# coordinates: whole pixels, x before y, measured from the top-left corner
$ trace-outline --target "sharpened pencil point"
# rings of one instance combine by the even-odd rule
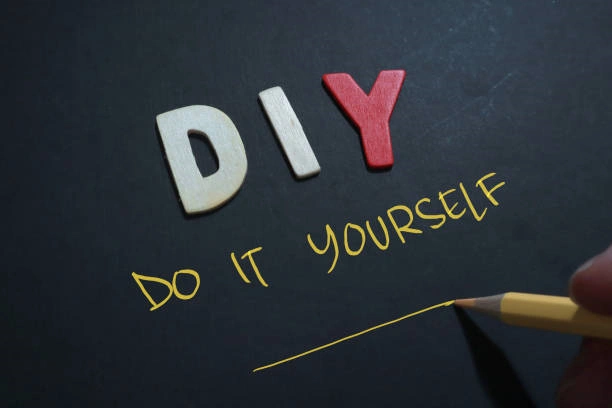
[[[475,306],[475,300],[474,298],[471,298],[467,299],[459,299],[455,300],[454,304],[459,307],[464,308],[470,308]]]

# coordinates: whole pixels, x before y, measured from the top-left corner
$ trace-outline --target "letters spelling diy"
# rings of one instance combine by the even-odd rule
[[[222,206],[237,193],[244,181],[247,169],[247,160],[244,146],[238,131],[229,117],[218,109],[208,106],[194,105],[173,110],[157,116],[157,123],[172,175],[185,211],[190,214],[205,212]],[[370,169],[388,169],[394,163],[389,126],[389,121],[406,74],[404,70],[388,70],[380,72],[369,94],[365,94],[348,73],[323,74],[323,83],[348,117],[359,129],[363,149],[367,165]],[[279,86],[259,92],[259,97],[295,176],[300,179],[310,177],[320,172],[319,164],[297,117],[283,91]],[[218,158],[218,171],[206,177],[201,175],[191,148],[189,135],[200,135],[208,140]]]

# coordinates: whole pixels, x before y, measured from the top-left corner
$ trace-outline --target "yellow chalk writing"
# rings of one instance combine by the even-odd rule
[[[457,220],[463,217],[467,212],[468,208],[476,221],[481,222],[487,213],[486,207],[479,212],[463,182],[458,183],[461,194],[454,188],[441,191],[437,195],[439,199],[433,202],[429,197],[421,197],[413,207],[401,203],[386,210],[387,217],[401,244],[406,244],[408,236],[417,236],[424,233],[418,222],[435,220],[437,223],[428,225],[430,229],[436,230],[445,225],[448,219]],[[343,249],[342,253],[351,256],[357,256],[366,250],[366,242],[369,238],[377,249],[384,251],[389,248],[391,241],[385,220],[379,215],[377,219],[384,233],[384,243],[375,235],[369,220],[365,222],[365,230],[361,225],[349,222],[345,223],[341,237],[344,241],[339,247]],[[328,272],[329,273],[336,267],[340,257],[340,252],[335,232],[330,225],[326,223],[325,228],[327,240],[324,249],[318,248],[313,242],[310,234],[307,234],[307,241],[311,248],[316,254],[321,255],[328,253],[333,246],[334,255],[332,264]],[[504,180],[490,189],[484,186],[484,181],[496,175],[496,173],[490,173],[478,180],[476,187],[480,188],[488,200],[495,205],[500,205],[491,194],[505,184]],[[451,205],[446,197],[456,192],[457,198]],[[464,207],[460,211],[456,210],[460,204],[461,197],[465,200]],[[430,207],[425,212],[422,207]],[[405,221],[400,225],[402,217]],[[364,230],[368,231],[367,236]]]
[[[455,300],[451,300],[431,306],[384,323],[380,324],[350,335],[331,342],[311,349],[296,355],[284,359],[270,364],[255,368],[252,372],[260,371],[292,361],[305,356],[327,348],[331,347],[340,343],[354,338],[384,327],[395,324],[401,321],[432,310],[442,307],[451,306]]]
[[[437,224],[429,226],[432,229],[437,229],[441,227],[446,221],[446,216],[443,214],[423,214],[419,206],[423,203],[430,203],[431,201],[427,196],[418,201],[415,206],[415,211],[421,219],[432,220],[438,219],[442,220]]]
[[[264,249],[261,247],[257,247],[244,253],[241,257],[242,261],[243,259],[248,258],[252,269],[261,285],[265,287],[269,287],[267,283],[263,278],[255,261],[252,255]],[[244,282],[250,284],[251,282],[247,277],[243,269],[238,261],[234,252],[230,252],[230,257],[235,268],[238,273]]]
[[[457,190],[453,188],[454,189],[450,189],[443,193],[441,191],[439,194],[439,199],[441,202],[448,216],[453,219],[458,219],[462,217],[466,211],[465,207],[459,214],[454,214],[452,211],[457,207],[458,203],[458,202],[454,204],[450,209],[444,197],[449,194]]]
[[[333,242],[334,248],[334,257],[330,268],[327,273],[331,273],[333,270],[337,262],[339,254],[337,239],[333,230],[328,223],[325,227],[327,236],[327,240],[325,248],[321,250],[317,247],[316,247],[311,238],[310,234],[307,234],[307,239],[308,243],[313,251],[318,254],[322,255],[326,253],[330,247]]]
[[[142,275],[132,272],[132,276],[135,281],[146,298],[152,305],[149,311],[153,311],[161,307],[169,301],[173,294],[179,299],[184,300],[192,299],[196,294],[200,285],[200,279],[199,275],[196,271],[189,269],[185,269],[174,272],[172,283],[164,279],[152,276]],[[194,277],[196,281],[196,285],[192,292],[187,295],[180,293],[176,284],[176,277],[181,274],[188,274]],[[165,298],[158,302],[155,301],[142,283],[144,281],[158,283],[164,285],[168,290],[168,294]]]
[[[504,185],[505,185],[505,182],[501,182],[496,185],[491,189],[487,189],[484,185],[484,180],[485,180],[496,175],[497,174],[493,172],[484,176],[476,182],[476,186],[480,187],[483,191],[486,197],[490,200],[493,205],[497,206],[499,205],[495,198],[491,195],[494,191],[500,188]]]
[[[387,228],[381,216],[377,217],[379,224],[380,224],[385,236],[385,244],[382,244],[377,238],[373,232],[371,228],[369,220],[366,221],[366,228],[372,240],[378,248],[384,251],[389,247],[390,240]]]
[[[412,225],[414,218],[413,214],[410,208],[404,205],[396,205],[387,210],[387,214],[398,236],[402,243],[406,243],[402,233],[403,232],[415,234],[421,234],[422,230],[411,228],[410,229],[410,225]],[[405,212],[409,215],[409,220],[406,224],[401,227],[399,227],[393,215],[393,213],[400,210]]]
[[[359,255],[362,251],[365,245],[366,240],[365,239],[365,233],[363,229],[358,225],[350,223],[346,223],[344,231],[344,244],[346,252],[349,256],[355,256]],[[348,238],[348,234],[349,228],[358,231],[360,235],[361,239],[361,244],[357,250],[353,250],[349,247]]]
[[[459,186],[460,188],[468,206],[475,219],[479,222],[483,219],[485,214],[486,214],[487,208],[483,210],[482,214],[479,215],[476,210],[463,184],[460,181]]]
[[[246,259],[244,258],[248,257],[253,270],[258,280],[264,287],[268,287],[268,285],[261,275],[256,263],[252,255],[253,254],[262,250],[262,247],[257,247],[246,252],[241,258],[242,259]]]
[[[391,246],[392,236],[402,245],[406,244],[410,236],[418,236],[426,231],[439,229],[446,224],[447,220],[458,220],[466,214],[468,209],[476,221],[481,222],[488,212],[487,206],[478,211],[471,194],[480,189],[487,200],[495,206],[500,206],[498,201],[492,194],[505,185],[506,181],[501,181],[490,188],[484,183],[498,174],[491,172],[478,179],[469,192],[463,182],[458,182],[458,187],[439,191],[437,195],[438,199],[433,201],[428,197],[422,197],[413,205],[398,204],[386,209],[386,216],[396,234],[390,234],[387,222],[381,215],[376,217],[382,233],[375,233],[370,220],[366,220],[365,224],[346,222],[339,238],[344,240],[340,244],[335,231],[329,224],[325,224],[326,243],[323,248],[316,246],[310,233],[306,235],[308,245],[316,255],[332,254],[332,261],[327,273],[330,274],[337,266],[341,253],[355,258],[371,247],[365,245],[369,239],[379,251],[385,251]],[[174,295],[181,300],[189,300],[195,298],[200,286],[200,276],[195,270],[183,269],[175,272],[171,281],[157,277],[132,273],[132,277],[147,300],[151,304],[150,311],[158,309],[166,304]],[[251,283],[244,269],[245,262],[240,263],[239,259],[244,261],[248,258],[252,272],[260,284],[265,287],[269,286],[263,277],[254,255],[262,251],[263,247],[259,246],[245,252],[239,257],[233,252],[229,253],[233,265],[241,279],[247,284]],[[194,278],[195,284],[191,291],[179,290],[177,280],[180,275],[188,275]],[[160,284],[167,292],[162,299],[153,299],[161,296],[146,289]],[[447,199],[454,192],[458,197],[454,200]],[[456,210],[463,203],[461,211]],[[464,202],[460,202],[462,197]]]
[[[178,270],[174,275],[172,282],[172,286],[174,293],[176,297],[182,300],[187,300],[193,298],[197,292],[199,288],[200,284],[200,278],[198,273],[190,269]],[[177,287],[176,283],[176,279],[179,274],[186,274],[190,275],[194,277],[196,281],[196,286],[190,294],[186,295],[180,293]]]
[[[167,281],[163,279],[155,277],[143,275],[136,274],[135,272],[132,272],[132,276],[149,302],[152,304],[150,311],[152,311],[164,305],[171,297],[173,292],[173,288],[171,284]],[[147,281],[154,282],[162,284],[167,287],[169,291],[167,296],[160,302],[156,302],[148,292],[142,283],[142,281]]]
[[[237,260],[234,252],[231,252],[230,256],[235,268],[243,280],[245,282],[250,284],[251,283],[250,281],[245,274],[242,268]]]

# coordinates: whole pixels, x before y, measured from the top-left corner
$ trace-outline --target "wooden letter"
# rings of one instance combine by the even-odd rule
[[[164,148],[177,189],[185,211],[190,214],[204,212],[221,206],[237,193],[245,179],[247,168],[247,160],[245,150],[239,134],[231,119],[221,111],[213,107],[195,105],[174,110],[158,115],[156,119]],[[193,154],[189,138],[189,133],[197,133],[208,139],[218,158],[219,168],[215,173],[207,177],[202,177]]]
[[[362,145],[368,167],[375,169],[384,169],[392,167],[394,161],[389,126],[389,120],[397,99],[406,74],[404,70],[392,70],[380,72],[369,94],[367,96],[349,74],[343,73],[327,74],[323,75],[323,83],[343,110],[360,130]]]
[[[259,98],[266,113],[296,177],[299,179],[307,178],[315,175],[320,172],[320,166],[297,117],[281,87],[273,87],[259,93]]]

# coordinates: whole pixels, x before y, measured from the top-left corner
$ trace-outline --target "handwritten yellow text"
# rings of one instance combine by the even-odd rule
[[[432,310],[442,307],[450,306],[454,303],[454,299],[446,302],[440,303],[420,310],[400,317],[390,321],[385,322],[361,331],[336,340],[331,342],[311,349],[296,355],[284,359],[267,365],[256,368],[251,372],[261,371],[305,356],[354,338],[383,327],[395,324],[401,321]]]
[[[487,211],[487,207],[480,210],[476,209],[463,183],[459,182],[459,191],[455,188],[437,193],[437,200],[441,205],[443,211],[435,211],[430,208],[432,201],[429,197],[420,198],[413,207],[401,204],[390,207],[386,212],[386,217],[401,244],[405,244],[407,236],[423,234],[423,228],[439,229],[446,223],[448,219],[457,220],[465,216],[469,212],[477,222],[481,222]],[[349,256],[357,256],[363,252],[368,237],[379,250],[386,251],[390,243],[390,239],[387,225],[384,218],[378,215],[377,219],[384,239],[382,239],[380,233],[375,234],[368,219],[365,223],[365,230],[361,225],[350,222],[345,224],[342,236],[342,247],[338,243],[338,239],[334,230],[329,224],[325,225],[326,244],[322,248],[315,243],[309,232],[306,236],[307,243],[317,255],[333,254],[331,265],[326,273],[331,273],[336,266],[342,249]],[[492,172],[480,178],[474,185],[494,207],[500,204],[491,194],[506,184],[503,180],[489,188],[484,182],[497,175]],[[428,225],[418,227],[414,225],[416,219],[429,222]],[[464,204],[460,201],[463,197]]]
[[[248,257],[251,266],[258,280],[262,286],[267,287],[269,286],[262,276],[256,263],[252,255],[264,249],[261,246],[250,250],[244,253],[241,257],[242,261],[243,260]],[[246,283],[250,284],[251,282],[247,277],[239,263],[236,257],[234,252],[231,252],[230,257],[235,268],[242,279]]]
[[[185,269],[174,272],[172,283],[164,279],[156,277],[136,274],[135,272],[132,272],[132,276],[144,295],[151,304],[150,311],[156,310],[169,301],[173,294],[179,299],[184,300],[192,299],[196,294],[200,285],[200,279],[199,275],[196,271],[189,269]],[[168,289],[168,293],[166,297],[157,303],[143,285],[143,281],[153,282],[164,285]],[[193,276],[195,280],[195,287],[190,293],[186,294],[180,292],[177,286],[177,277],[182,274]]]

